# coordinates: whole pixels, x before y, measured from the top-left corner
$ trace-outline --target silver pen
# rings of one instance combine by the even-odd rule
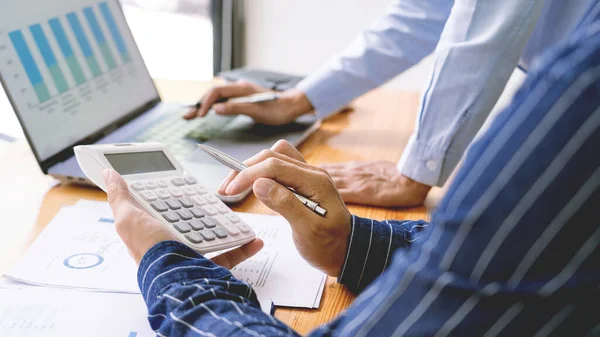
[[[218,99],[215,103],[231,102],[232,103],[259,103],[276,100],[279,98],[279,93],[275,92],[261,92],[263,93],[258,93],[246,96],[235,97],[229,98],[222,98]],[[202,105],[202,100],[192,105],[188,106],[188,108],[192,108],[198,110]]]
[[[218,161],[224,165],[236,171],[236,172],[240,172],[248,167],[244,164],[236,159],[224,153],[209,146],[201,144],[197,144],[201,149]],[[319,203],[313,201],[299,194],[291,188],[284,186],[289,190],[308,208],[320,216],[325,217],[327,210],[319,206]]]

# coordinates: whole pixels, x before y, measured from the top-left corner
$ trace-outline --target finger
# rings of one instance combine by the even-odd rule
[[[274,157],[287,161],[291,158],[293,164],[307,164],[303,156],[295,147],[285,140],[279,140],[272,146],[270,150],[263,150],[256,155],[244,161],[244,164],[248,166],[252,166],[267,159],[267,158]],[[226,193],[227,187],[236,176],[238,172],[232,171],[224,180],[218,188],[218,192],[222,195]],[[304,165],[305,168],[313,168],[308,165]]]
[[[332,175],[331,177],[333,181],[336,188],[338,189],[342,189],[348,187],[349,184],[348,183],[347,179],[346,179],[342,177],[334,176]]]
[[[260,251],[263,247],[265,242],[258,238],[245,245],[222,254],[210,259],[215,263],[224,267],[230,269],[242,262],[253,256]]]
[[[284,156],[280,158],[276,156],[282,156],[276,153],[275,156],[267,159],[240,172],[229,185],[226,189],[227,195],[233,195],[241,193],[251,187],[254,182],[260,178],[268,178],[276,181],[283,185],[288,186],[293,188],[305,196],[310,198],[318,187],[326,184],[329,178],[325,172],[296,161],[288,157]],[[308,167],[301,167],[305,165]]]
[[[272,151],[285,155],[301,162],[307,163],[303,155],[291,144],[287,141],[282,139],[282,140],[277,141],[271,148]]]
[[[315,215],[299,201],[293,193],[281,185],[270,179],[264,178],[260,178],[254,182],[253,187],[254,193],[259,200],[268,207],[282,216],[287,219],[290,224],[298,223],[300,221],[306,223],[307,218]]]
[[[361,200],[361,196],[355,189],[347,188],[339,188],[338,191],[344,202],[353,203],[360,203],[362,199]]]
[[[202,99],[202,103],[196,114],[197,116],[202,117],[206,115],[210,109],[219,99],[223,98],[227,98],[246,95],[257,92],[258,88],[247,83],[233,83],[211,89]],[[190,112],[191,117],[188,118],[192,118],[195,116]]]
[[[103,173],[103,177],[106,187],[108,196],[108,200],[114,215],[115,219],[120,219],[125,216],[126,212],[134,205],[133,200],[130,195],[127,184],[121,176],[114,170],[107,169]]]
[[[214,104],[213,108],[217,114],[222,115],[245,115],[255,119],[259,118],[264,111],[264,107],[258,104],[254,103],[243,103],[227,102],[229,103],[224,103]]]

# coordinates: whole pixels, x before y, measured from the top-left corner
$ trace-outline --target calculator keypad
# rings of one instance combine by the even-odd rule
[[[234,242],[251,232],[251,228],[246,224],[226,205],[214,195],[208,193],[198,182],[196,178],[187,175],[187,177],[132,182],[130,186],[131,193],[137,194],[140,198],[146,201],[150,207],[162,216],[176,232],[180,233],[187,241],[200,247],[230,242]]]

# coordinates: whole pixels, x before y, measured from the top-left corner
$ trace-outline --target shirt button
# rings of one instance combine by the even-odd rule
[[[434,160],[429,160],[426,162],[426,166],[430,171],[434,171],[437,167],[437,165],[436,162]]]

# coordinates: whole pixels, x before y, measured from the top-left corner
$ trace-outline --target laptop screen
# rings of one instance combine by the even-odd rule
[[[0,76],[5,89],[39,159],[43,161],[100,130],[154,99],[158,95],[127,25],[123,13],[117,0],[57,0],[51,1],[29,0],[0,1]]]

